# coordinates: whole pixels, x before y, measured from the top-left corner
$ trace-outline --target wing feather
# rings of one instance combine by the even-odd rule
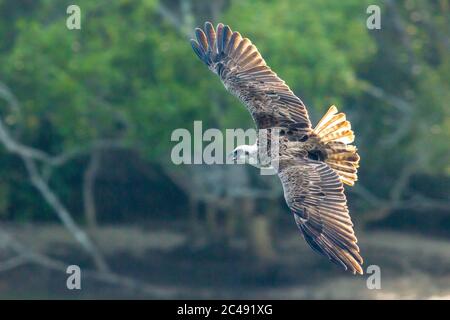
[[[199,28],[195,29],[196,40],[191,40],[192,47],[197,56],[214,72],[219,75],[225,87],[246,105],[259,129],[274,127],[286,127],[292,124],[300,124],[299,128],[306,132],[311,132],[311,125],[305,105],[273,71],[269,68],[257,49],[250,40],[241,36],[239,32],[234,32],[226,25],[219,23],[215,31],[211,23],[206,22],[203,30]]]
[[[219,76],[226,89],[241,100],[250,112],[258,129],[278,127],[287,129],[287,134],[302,136],[313,132],[305,105],[276,74],[269,68],[256,47],[249,39],[243,38],[239,32],[233,32],[227,25],[219,24],[215,30],[211,23],[206,22],[203,30],[198,28],[195,31],[196,40],[191,40],[192,47],[197,56],[215,73]],[[342,183],[337,173],[327,164],[323,162],[293,157],[281,162],[279,174],[283,186],[286,201],[294,215],[297,224],[308,244],[315,250],[346,269],[362,274],[362,260],[349,213]],[[319,123],[315,130],[316,134],[326,138],[329,143],[333,145],[336,152],[331,164],[340,170],[341,177],[347,180],[354,179],[354,170],[346,170],[345,163],[353,160],[347,153],[352,151],[349,147],[343,148],[336,143],[353,141],[353,134],[349,129],[350,125],[343,114],[336,114],[336,108],[332,107]]]
[[[353,230],[353,225],[348,210],[343,187],[338,175],[326,163],[315,161],[295,161],[291,160],[285,163],[281,162],[279,176],[283,186],[286,201],[294,215],[295,220],[307,243],[316,251],[324,255],[337,264],[353,272],[362,274],[361,264],[364,262],[360,255],[356,237]]]

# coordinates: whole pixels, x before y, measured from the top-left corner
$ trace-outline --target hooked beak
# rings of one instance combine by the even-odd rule
[[[234,153],[234,151],[230,153],[227,156],[227,163],[236,163],[237,158],[236,157]]]

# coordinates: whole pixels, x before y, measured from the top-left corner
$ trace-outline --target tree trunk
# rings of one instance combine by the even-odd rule
[[[225,241],[228,246],[230,246],[233,239],[236,235],[237,215],[235,211],[235,209],[232,204],[234,200],[227,196],[224,200],[225,219],[224,226],[224,235]]]
[[[90,234],[94,235],[97,228],[97,217],[95,199],[95,183],[100,166],[101,157],[99,150],[95,150],[91,153],[91,157],[87,168],[84,174],[83,183],[83,201],[85,217],[88,229]]]
[[[275,259],[275,252],[273,248],[273,244],[271,235],[270,230],[270,223],[268,217],[261,215],[253,215],[254,211],[255,203],[253,199],[244,199],[242,209],[247,221],[247,233],[249,245],[252,252],[255,257],[262,263],[269,263]]]
[[[198,200],[193,197],[189,195],[188,194],[189,200],[188,198],[189,206],[189,229],[188,231],[189,235],[189,239],[191,243],[195,243],[198,238],[199,232],[199,228],[198,209],[199,205],[198,204]]]
[[[217,225],[217,209],[214,203],[210,201],[209,201],[205,203],[206,209],[206,223],[208,230],[209,235],[210,233],[210,239],[214,242],[215,242],[220,238],[219,231]]]

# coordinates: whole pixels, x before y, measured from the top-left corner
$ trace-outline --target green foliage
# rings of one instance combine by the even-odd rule
[[[96,138],[122,138],[139,145],[148,162],[164,159],[173,145],[170,140],[172,130],[180,127],[191,128],[193,120],[204,120],[204,127],[236,128],[253,126],[250,116],[237,100],[226,92],[219,80],[195,57],[183,32],[193,28],[188,23],[194,17],[184,17],[177,1],[167,1],[182,26],[180,30],[160,15],[158,0],[127,1],[77,1],[82,13],[82,29],[70,31],[66,27],[66,9],[71,1],[4,1],[0,2],[0,35],[4,40],[0,45],[1,80],[11,88],[21,103],[21,118],[2,105],[0,115],[7,118],[10,129],[19,131],[21,141],[54,154],[75,146],[81,146]],[[450,124],[448,112],[450,65],[448,52],[441,37],[448,38],[445,8],[437,4],[425,4],[419,1],[401,1],[399,5],[401,17],[407,22],[404,28],[410,40],[410,55],[414,56],[417,74],[411,74],[408,53],[394,27],[391,9],[383,7],[382,31],[369,31],[366,26],[368,0],[272,1],[230,1],[220,16],[221,20],[251,39],[261,52],[266,61],[307,105],[315,123],[332,103],[348,113],[356,132],[363,159],[362,179],[373,185],[380,175],[389,176],[417,155],[417,150],[426,146],[427,150],[422,171],[450,173],[447,158]],[[365,83],[372,83],[389,93],[397,95],[411,104],[412,122],[405,135],[394,145],[386,146],[382,143],[395,130],[401,116],[391,105],[367,95],[361,89]],[[0,185],[0,213],[11,207],[11,185],[3,181]],[[195,2],[193,16],[204,16],[210,2]],[[3,176],[11,176],[23,168],[0,169]],[[72,187],[68,183],[63,191],[69,194]],[[434,39],[430,37],[434,29],[440,32]],[[34,206],[33,200],[23,200]]]
[[[77,3],[82,9],[82,31],[70,31],[65,28],[65,12],[63,3],[59,4],[61,10],[58,15],[53,1],[42,1],[34,16],[16,20],[16,35],[13,47],[2,55],[3,77],[23,103],[29,142],[33,143],[38,131],[51,127],[52,135],[61,145],[50,146],[55,151],[69,145],[84,143],[93,138],[117,135],[118,120],[127,121],[129,137],[152,147],[147,153],[151,160],[171,146],[166,138],[173,128],[187,126],[195,119],[209,120],[219,126],[234,127],[244,124],[251,126],[250,118],[234,98],[229,96],[221,86],[220,81],[212,76],[192,54],[189,44],[173,27],[160,19],[155,11],[156,1],[115,1],[107,6],[89,1]],[[358,1],[328,7],[322,2],[290,2],[263,4],[259,2],[234,2],[223,19],[255,42],[269,62],[299,95],[322,112],[332,103],[342,104],[343,95],[350,95],[355,92],[355,66],[369,58],[374,47],[365,29],[363,7]],[[345,25],[339,34],[329,32]],[[317,11],[322,12],[321,19],[317,19]],[[48,20],[50,13],[54,18]]]
[[[332,104],[336,104],[339,108],[344,108],[344,98],[356,93],[358,80],[356,75],[357,67],[370,59],[374,52],[375,46],[368,33],[365,23],[366,15],[364,2],[358,1],[293,1],[235,1],[226,16],[225,21],[239,30],[253,41],[261,52],[266,61],[291,88],[294,92],[298,94],[310,108],[317,110],[319,117]]]

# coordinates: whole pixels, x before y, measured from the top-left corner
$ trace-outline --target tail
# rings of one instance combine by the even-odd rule
[[[357,152],[357,148],[351,144],[354,140],[354,134],[351,129],[351,125],[349,121],[346,121],[346,117],[344,113],[338,113],[337,109],[333,104],[319,122],[313,131],[325,145],[328,153],[325,162],[333,169],[337,172],[342,182],[352,187],[357,180],[357,170],[360,158]]]

